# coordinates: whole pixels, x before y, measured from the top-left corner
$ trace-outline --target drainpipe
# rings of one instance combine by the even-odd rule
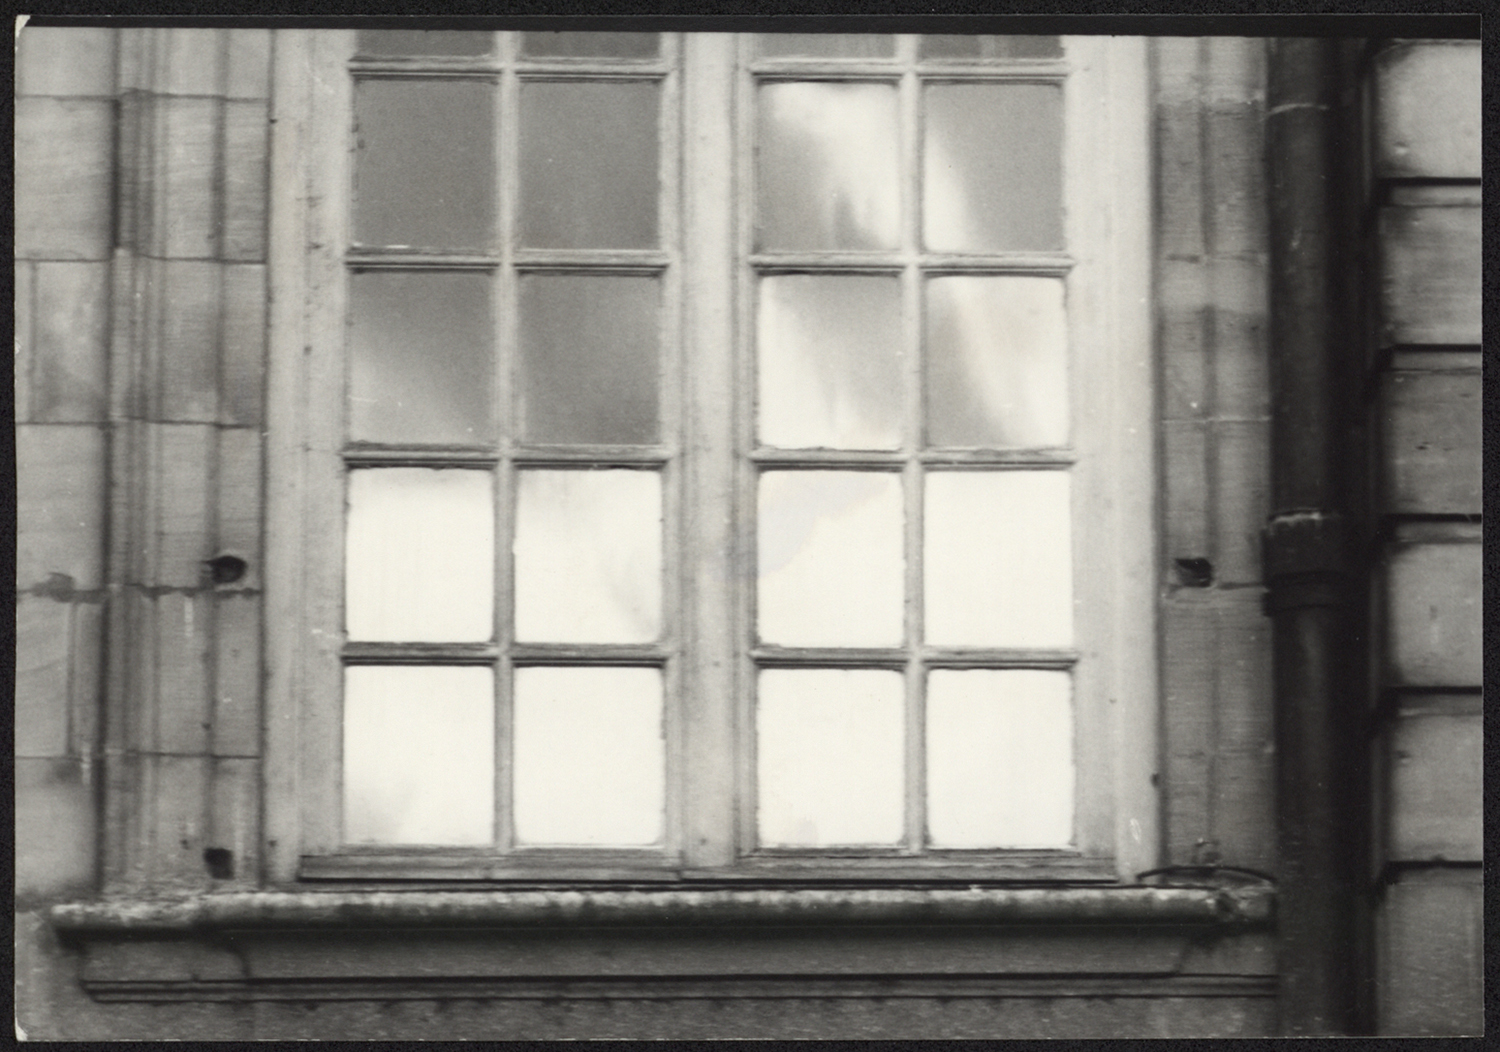
[[[1352,791],[1358,737],[1346,663],[1350,661],[1348,523],[1341,511],[1340,471],[1346,461],[1338,398],[1353,387],[1342,364],[1347,358],[1336,274],[1341,252],[1337,221],[1340,165],[1333,156],[1337,69],[1334,41],[1286,38],[1268,41],[1266,142],[1270,262],[1271,514],[1262,538],[1267,615],[1272,619],[1273,681],[1277,757],[1279,1008],[1280,1032],[1294,1036],[1350,1034],[1354,1028],[1354,911],[1358,813]]]

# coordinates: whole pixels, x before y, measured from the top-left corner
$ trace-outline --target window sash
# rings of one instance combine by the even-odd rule
[[[1073,661],[1078,737],[1077,852],[941,851],[868,857],[867,851],[826,850],[794,857],[754,850],[754,800],[750,785],[755,656],[747,651],[749,587],[731,596],[736,552],[752,551],[754,494],[745,398],[753,398],[753,298],[744,294],[757,266],[866,266],[871,260],[743,258],[746,214],[725,207],[737,198],[750,209],[746,172],[721,163],[737,144],[741,167],[756,75],[802,77],[833,63],[743,59],[749,44],[724,35],[663,36],[662,77],[672,78],[672,48],[681,48],[680,99],[661,103],[664,126],[680,106],[683,236],[679,301],[663,313],[683,324],[664,344],[667,359],[681,346],[680,372],[663,378],[663,403],[675,399],[686,437],[680,449],[682,537],[665,543],[680,572],[665,588],[679,597],[680,650],[668,690],[668,842],[664,852],[536,849],[498,857],[489,852],[343,848],[336,842],[338,717],[327,699],[339,697],[342,513],[343,439],[315,409],[343,396],[342,335],[347,153],[336,130],[346,126],[351,78],[313,75],[346,68],[352,34],[321,31],[277,32],[277,125],[273,146],[273,264],[276,287],[301,291],[273,303],[270,562],[268,780],[266,795],[270,873],[277,880],[390,876],[668,879],[688,875],[804,878],[877,873],[895,879],[948,874],[1098,879],[1147,868],[1155,861],[1155,714],[1149,322],[1146,312],[1146,117],[1144,49],[1138,41],[1070,37],[1065,105],[1065,204],[1070,268],[1060,254],[977,261],[952,257],[888,260],[903,269],[905,325],[916,327],[917,263],[941,271],[1066,272],[1074,429],[1076,654],[986,655],[983,662]],[[1058,73],[1057,62],[1029,67],[942,68],[943,80]],[[418,462],[423,451],[351,451],[349,462]],[[907,826],[920,797],[920,759],[907,757]],[[838,73],[892,75],[892,63],[838,63]],[[522,263],[503,227],[493,264]],[[916,144],[905,144],[905,193],[914,193]],[[968,465],[968,453],[941,451],[920,458]],[[923,652],[940,665],[974,657]],[[908,706],[908,752],[920,712]],[[675,213],[661,207],[664,246]],[[1062,450],[1013,455],[1063,459]],[[526,260],[565,267],[577,259]],[[509,681],[508,659],[497,668],[497,680]],[[907,552],[921,537],[908,525]],[[914,86],[916,72],[894,74]],[[918,478],[914,460],[901,473]]]

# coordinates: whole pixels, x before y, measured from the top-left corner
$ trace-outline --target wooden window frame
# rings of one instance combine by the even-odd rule
[[[1147,76],[1144,42],[1133,38],[1070,37],[1064,62],[930,62],[921,68],[943,82],[1065,77],[1066,253],[976,257],[890,253],[880,269],[901,272],[908,342],[918,340],[921,272],[1065,274],[1071,361],[1077,643],[1072,654],[1077,742],[1076,851],[766,852],[755,849],[751,786],[754,658],[744,646],[753,611],[750,587],[732,589],[737,555],[753,554],[756,467],[752,463],[754,272],[800,261],[736,255],[748,235],[751,177],[747,138],[755,78],[816,74],[900,84],[905,244],[914,245],[918,155],[915,38],[899,37],[895,60],[750,59],[748,36],[665,34],[659,61],[633,60],[628,76],[660,78],[665,181],[660,210],[662,252],[518,252],[503,205],[494,257],[347,253],[351,32],[277,30],[271,187],[271,360],[268,383],[266,878],[283,886],[305,881],[467,881],[884,880],[1112,881],[1152,867],[1158,858],[1153,396],[1150,315]],[[343,663],[352,651],[342,640],[343,485],[349,465],[447,465],[465,457],[494,468],[497,509],[508,517],[511,464],[663,463],[664,571],[664,643],[625,657],[664,666],[668,779],[665,849],[373,850],[337,844],[338,709]],[[663,273],[663,449],[546,450],[517,458],[502,433],[498,457],[454,449],[435,457],[394,449],[345,449],[342,427],[343,381],[344,275],[352,265],[498,267],[498,291],[512,292],[517,268],[572,272],[602,265]],[[382,60],[354,62],[366,74],[492,76],[500,81],[499,115],[516,113],[517,71],[497,59]],[[502,618],[498,646],[476,647],[473,660],[495,662],[498,696],[507,699],[512,663],[596,661],[605,647],[506,648]],[[920,706],[909,701],[920,665],[901,656],[909,685],[907,811],[921,807]],[[1004,469],[1007,457],[898,453],[910,510],[922,459]],[[528,63],[539,79],[602,79],[621,64],[539,59]],[[501,200],[514,200],[516,121],[500,116]],[[508,530],[498,530],[496,618],[509,608]],[[907,607],[916,602],[920,523],[907,525]],[[989,655],[980,667],[1032,667],[1057,655]],[[872,260],[812,254],[803,265],[866,270]],[[412,647],[367,645],[362,661],[395,660]],[[811,457],[870,467],[883,456]],[[951,667],[976,665],[956,654],[934,656]],[[507,368],[499,368],[499,396],[509,398]],[[503,740],[507,704],[497,711],[497,740]],[[681,259],[671,256],[681,216]]]

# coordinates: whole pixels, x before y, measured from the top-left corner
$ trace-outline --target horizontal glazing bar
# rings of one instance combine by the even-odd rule
[[[1025,469],[1065,469],[1076,463],[1077,457],[1073,450],[1063,447],[1045,449],[999,450],[973,449],[929,450],[917,453],[916,459],[930,469],[960,468]],[[759,466],[793,469],[803,468],[811,470],[829,467],[878,470],[899,468],[908,458],[905,453],[851,450],[758,448],[749,454],[750,461]]]
[[[670,448],[650,447],[579,445],[575,446],[535,446],[516,448],[511,457],[518,464],[530,467],[563,466],[581,466],[658,467],[668,462],[674,453]]]
[[[905,455],[898,452],[885,453],[874,451],[815,449],[803,450],[764,449],[757,449],[749,455],[752,462],[758,465],[791,468],[804,468],[813,469],[833,467],[844,468],[898,469],[905,461]]]
[[[655,273],[664,270],[672,261],[667,253],[655,250],[605,249],[559,250],[533,249],[517,249],[512,258],[517,269],[524,272],[585,270],[591,273]]]
[[[354,270],[401,269],[492,270],[501,265],[500,257],[484,254],[447,252],[439,250],[425,251],[393,250],[365,247],[352,247],[345,253],[345,265]]]
[[[359,445],[347,447],[341,452],[346,465],[353,467],[465,467],[480,468],[492,466],[498,462],[498,454],[491,448],[442,446],[420,447],[388,447]]]
[[[454,58],[444,59],[431,56],[425,56],[419,59],[351,59],[348,66],[352,74],[361,79],[449,79],[456,78],[498,80],[501,70],[492,58]]]
[[[910,652],[902,648],[791,647],[756,646],[750,653],[758,667],[819,667],[904,668],[910,656],[914,656],[923,665],[940,668],[972,668],[1064,670],[1073,668],[1080,656],[1074,650],[1038,649],[935,647],[918,647]]]
[[[353,665],[394,664],[490,665],[499,657],[499,649],[494,643],[410,643],[388,642],[350,642],[344,644],[342,655],[345,663]]]
[[[967,449],[929,450],[918,454],[919,461],[931,468],[957,467],[972,468],[980,467],[1011,468],[1055,467],[1064,469],[1077,461],[1076,452],[1065,447],[1009,450]]]
[[[667,649],[656,645],[560,644],[513,644],[510,651],[512,663],[517,666],[606,666],[661,667],[670,659],[671,655]]]
[[[751,72],[758,82],[794,80],[801,81],[833,81],[844,82],[897,81],[905,66],[898,60],[865,59],[847,62],[825,59],[785,59],[781,60],[759,60],[752,65]],[[915,68],[924,83],[943,82],[1007,82],[1062,83],[1070,72],[1065,64],[1050,62],[961,66],[928,59]]]
[[[804,272],[897,273],[910,264],[929,274],[963,273],[968,274],[1051,276],[1065,276],[1077,262],[1071,255],[1059,252],[931,253],[897,253],[882,251],[860,252],[767,252],[751,254],[749,264],[759,273]]]

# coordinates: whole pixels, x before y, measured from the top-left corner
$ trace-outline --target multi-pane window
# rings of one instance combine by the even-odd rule
[[[1149,657],[1119,661],[1150,540],[1118,536],[1149,504],[1149,463],[1122,484],[1116,448],[1141,452],[1142,345],[1115,340],[1117,195],[1088,148],[1109,159],[1108,46],[1046,37],[367,32],[310,38],[306,64],[336,80],[313,80],[308,126],[348,138],[308,137],[306,401],[287,418],[302,428],[306,486],[295,504],[316,554],[303,556],[308,642],[288,646],[299,732],[297,835],[303,877],[947,872],[1104,865],[1142,825],[1117,805],[1122,783],[1152,763],[1110,756],[1149,722],[1149,698],[1121,723],[1121,688],[1150,689]]]

